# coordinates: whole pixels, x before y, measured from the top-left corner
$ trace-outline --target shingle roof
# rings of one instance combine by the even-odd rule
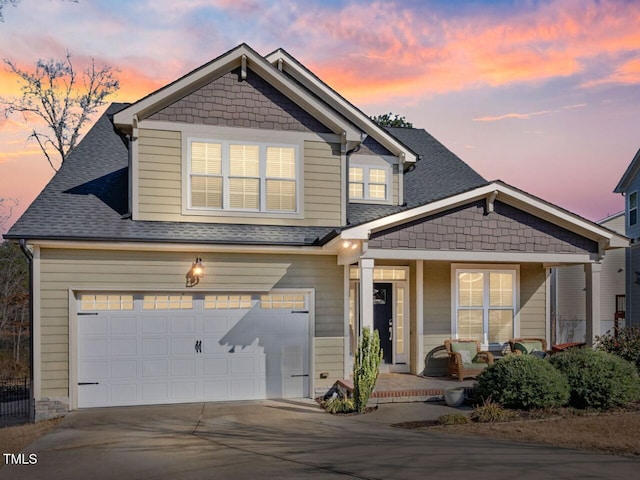
[[[345,226],[320,227],[277,226],[150,221],[134,221],[126,217],[128,210],[128,154],[125,140],[116,130],[112,122],[112,115],[129,104],[112,104],[68,158],[52,180],[5,236],[7,238],[162,242],[303,245],[317,245]],[[421,156],[414,169],[406,174],[404,188],[406,205],[400,206],[388,206],[351,204],[349,210],[349,226],[369,221],[477,187],[488,182],[425,131],[418,129],[388,128],[391,134]]]
[[[122,217],[128,212],[128,155],[125,140],[116,131],[111,120],[112,115],[128,104],[113,104],[89,131],[47,186],[5,236],[6,238],[126,241],[205,243],[279,244],[292,245],[312,245],[333,231],[333,227],[301,227],[138,221]]]
[[[404,194],[405,206],[390,206],[366,204],[350,204],[349,208],[348,219],[350,226],[356,225],[445,198],[487,184],[486,180],[432,136],[423,129],[388,127],[387,131],[419,155],[420,159],[415,164],[415,168],[404,175]]]

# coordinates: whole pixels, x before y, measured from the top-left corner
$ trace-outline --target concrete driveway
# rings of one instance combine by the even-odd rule
[[[361,416],[337,417],[326,414],[309,402],[264,401],[260,402],[191,404],[181,405],[93,409],[71,413],[57,427],[25,449],[24,454],[37,453],[37,465],[7,465],[0,469],[0,480],[37,479],[247,479],[251,478],[308,479],[360,478],[365,479],[468,478],[514,479],[575,478],[633,478],[640,468],[640,460],[488,439],[411,431],[390,427],[389,423],[437,417],[448,408],[420,403],[381,405],[377,412]]]

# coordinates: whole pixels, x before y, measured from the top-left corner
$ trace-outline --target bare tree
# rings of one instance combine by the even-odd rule
[[[29,334],[29,301],[28,278],[28,266],[19,246],[5,241],[0,246],[0,351],[3,346],[11,348],[11,368],[18,370],[22,362],[21,346]]]
[[[89,66],[79,76],[71,61],[71,56],[68,52],[63,60],[51,59],[47,60],[39,59],[36,63],[35,73],[20,68],[11,60],[5,58],[4,63],[9,67],[10,71],[17,75],[21,84],[22,97],[0,99],[6,117],[21,112],[26,122],[34,121],[44,123],[45,129],[34,128],[29,138],[35,139],[51,167],[57,171],[77,144],[82,129],[98,108],[106,103],[106,98],[119,89],[119,82],[112,67],[105,65],[96,65],[93,57]],[[59,155],[58,161],[51,158],[51,148]]]
[[[11,216],[14,208],[18,205],[18,200],[13,198],[6,198],[0,197],[0,231]]]
[[[3,11],[4,7],[7,5],[17,6],[18,3],[20,3],[20,0],[0,0],[0,22],[4,22]]]

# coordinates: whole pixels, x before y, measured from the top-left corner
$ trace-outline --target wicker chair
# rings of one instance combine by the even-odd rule
[[[444,345],[449,355],[448,370],[449,376],[456,376],[460,382],[465,378],[472,377],[474,378],[488,366],[494,363],[494,357],[489,351],[480,351],[480,343],[475,340],[456,340],[453,339],[444,341]],[[469,352],[469,359],[463,359],[463,355],[467,356],[462,352]]]
[[[547,343],[545,339],[541,338],[513,338],[509,340],[510,349],[512,353],[516,355],[529,354],[535,351],[546,353],[547,351]]]

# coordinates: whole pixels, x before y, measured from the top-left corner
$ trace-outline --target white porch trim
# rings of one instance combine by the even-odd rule
[[[601,269],[602,265],[599,263],[589,263],[584,265],[586,290],[586,342],[588,346],[593,346],[595,342],[595,337],[601,334],[601,287],[600,283]]]
[[[595,261],[597,254],[560,254],[538,253],[466,251],[403,249],[373,249],[369,248],[362,254],[362,258],[401,260],[434,260],[458,262],[484,262],[535,263],[583,264]]]

